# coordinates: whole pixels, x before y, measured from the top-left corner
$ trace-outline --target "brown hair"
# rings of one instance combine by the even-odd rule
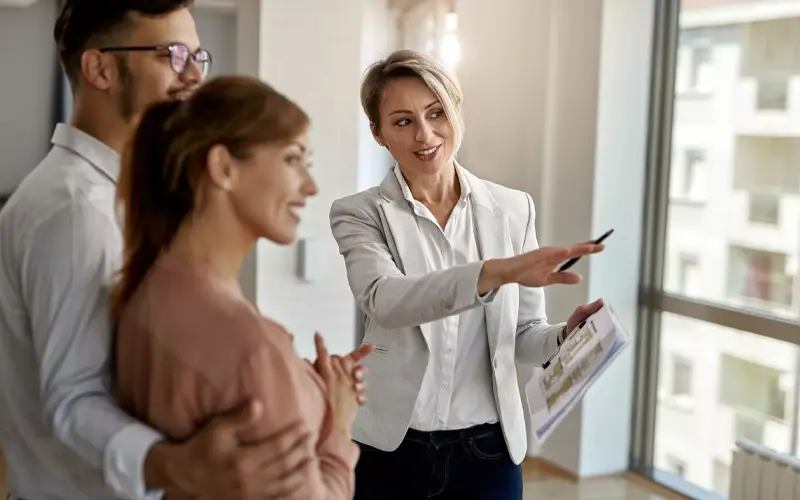
[[[84,51],[91,48],[101,48],[107,44],[115,44],[126,36],[134,25],[133,14],[148,17],[160,17],[193,5],[193,0],[107,0],[103,1],[85,0],[66,0],[54,27],[54,37],[63,68],[73,88],[77,87],[80,81],[81,65],[81,57]]]
[[[440,100],[455,135],[455,153],[459,150],[463,139],[465,126],[462,112],[463,94],[457,77],[430,55],[409,49],[402,49],[394,52],[387,57],[372,64],[365,73],[361,85],[361,101],[362,107],[370,122],[374,133],[380,132],[380,105],[384,90],[388,83],[395,79],[411,77],[420,79]]]
[[[271,142],[289,140],[303,132],[310,124],[307,115],[294,103],[259,79],[243,76],[225,76],[213,79],[204,84],[186,101],[165,101],[150,106],[144,114],[124,154],[117,192],[118,203],[123,213],[124,260],[120,277],[112,296],[112,316],[118,321],[124,308],[162,251],[171,244],[180,226],[195,207],[195,194],[198,183],[205,171],[208,152],[216,144],[224,145],[235,158],[248,159],[253,146]]]

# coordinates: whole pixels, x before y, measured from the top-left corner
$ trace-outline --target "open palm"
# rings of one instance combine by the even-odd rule
[[[581,281],[580,275],[572,272],[558,272],[558,267],[567,260],[574,258],[601,252],[605,246],[589,243],[567,246],[545,247],[513,257],[514,273],[516,277],[515,281],[521,285],[531,287],[541,287],[556,284],[575,284]]]

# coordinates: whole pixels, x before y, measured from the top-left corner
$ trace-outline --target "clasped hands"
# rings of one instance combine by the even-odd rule
[[[361,364],[360,361],[372,352],[373,346],[369,344],[363,344],[346,356],[336,355],[330,355],[328,352],[321,334],[317,331],[314,338],[317,355],[317,359],[313,362],[306,360],[315,370],[318,374],[323,375],[333,366],[345,373],[350,374],[354,390],[358,404],[362,405],[366,403],[366,382],[363,380],[366,372],[366,367]]]

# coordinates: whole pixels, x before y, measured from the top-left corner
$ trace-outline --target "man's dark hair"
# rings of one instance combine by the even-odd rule
[[[133,26],[132,14],[147,16],[162,16],[191,5],[194,0],[66,0],[54,27],[54,38],[57,45],[61,62],[72,86],[76,87],[80,79],[82,54],[86,50],[112,44],[124,36]]]

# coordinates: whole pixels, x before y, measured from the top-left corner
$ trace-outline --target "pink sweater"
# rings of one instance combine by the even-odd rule
[[[298,499],[351,499],[354,494],[354,471],[359,449],[350,439],[349,433],[332,427],[332,417],[323,382],[314,369],[295,352],[292,337],[280,326],[262,317],[251,303],[242,295],[238,283],[201,264],[191,263],[173,256],[166,255],[161,257],[123,312],[118,331],[116,362],[118,398],[123,408],[174,440],[186,439],[201,428],[213,415],[237,406],[250,398],[258,398],[266,409],[257,430],[244,440],[257,440],[301,419],[316,444],[316,455],[303,488],[291,497]],[[182,498],[177,493],[167,492],[168,499]]]

